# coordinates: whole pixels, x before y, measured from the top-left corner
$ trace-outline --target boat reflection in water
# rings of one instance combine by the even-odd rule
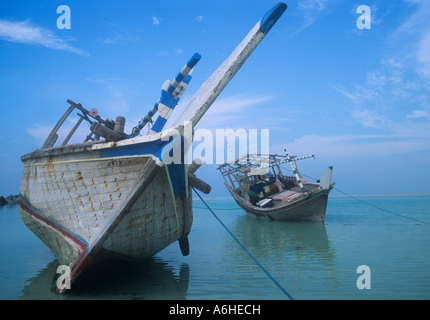
[[[168,263],[158,257],[153,257],[148,259],[139,261],[128,261],[113,259],[107,262],[103,261],[104,267],[93,267],[86,272],[76,283],[73,283],[73,290],[66,290],[64,295],[58,295],[56,292],[56,279],[61,275],[56,273],[58,265],[57,259],[51,262],[36,276],[28,280],[22,291],[23,295],[18,298],[22,300],[34,300],[41,299],[45,300],[58,299],[63,300],[72,299],[101,299],[105,300],[110,299],[125,299],[130,300],[134,299],[157,300],[181,300],[186,299],[189,283],[189,265],[185,263],[181,264],[178,271]]]
[[[232,225],[231,230],[242,243],[271,274],[280,283],[296,298],[313,296],[326,299],[331,297],[331,293],[336,294],[338,286],[336,267],[336,250],[330,246],[330,242],[327,236],[326,227],[323,223],[302,222],[272,221],[251,218],[247,216],[240,216]],[[225,240],[226,253],[223,259],[236,261],[231,266],[228,277],[236,278],[240,274],[244,281],[249,281],[250,278],[254,279],[248,290],[255,290],[255,298],[259,299],[271,294],[277,288],[270,285],[270,281],[266,276],[240,247],[231,243],[231,238],[226,235]]]

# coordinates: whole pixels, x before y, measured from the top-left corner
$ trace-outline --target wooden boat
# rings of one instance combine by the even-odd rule
[[[248,154],[229,162],[223,164],[218,167],[225,181],[225,185],[236,202],[247,214],[253,217],[273,220],[296,221],[324,221],[329,193],[335,183],[331,181],[333,167],[328,167],[318,182],[309,182],[303,179],[297,168],[296,161],[314,157],[313,155],[299,158],[295,156],[271,154],[271,155]],[[295,176],[285,176],[281,170],[281,164],[289,163]]]
[[[214,101],[286,9],[286,5],[280,2],[260,20],[232,53],[197,91],[177,121],[169,129],[163,127],[191,79],[191,75],[200,58],[200,54],[195,54],[172,82],[166,81],[162,88],[161,98],[129,135],[124,132],[125,118],[117,117],[116,121],[102,119],[96,109],[87,110],[82,105],[69,100],[70,106],[57,123],[41,148],[23,156],[23,171],[20,189],[19,211],[23,221],[52,251],[60,264],[70,267],[70,283],[74,282],[85,268],[95,259],[100,260],[103,255],[115,255],[134,258],[143,258],[151,256],[178,240],[183,255],[187,255],[189,250],[187,237],[190,232],[193,220],[191,186],[198,186],[205,192],[210,192],[210,187],[193,174],[199,165],[193,164],[188,166],[184,154],[192,138],[192,130]],[[76,109],[79,113],[79,120],[60,146],[55,146],[58,130],[66,119]],[[91,131],[83,143],[68,144],[71,137],[83,121],[91,124]],[[158,111],[159,115],[147,135],[140,135],[141,130]],[[187,132],[187,122],[191,129]]]

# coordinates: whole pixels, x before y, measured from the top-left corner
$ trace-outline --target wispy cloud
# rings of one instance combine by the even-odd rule
[[[302,25],[295,31],[291,33],[290,38],[295,36],[314,24],[318,20],[318,16],[319,16],[323,13],[325,8],[326,8],[327,0],[300,0],[297,5],[298,9],[300,10],[300,14],[304,20]]]
[[[364,103],[366,101],[373,101],[378,97],[378,92],[375,87],[368,87],[364,85],[360,85],[354,84],[348,88],[343,85],[335,84],[337,85],[331,85],[331,88],[335,90],[340,93],[347,98],[348,98],[351,103],[357,105]]]
[[[340,158],[362,157],[383,156],[389,156],[407,154],[415,152],[423,152],[430,149],[429,138],[430,131],[423,127],[425,136],[418,137],[414,134],[410,135],[405,132],[400,132],[387,135],[338,135],[330,136],[308,135],[303,136],[289,143],[272,145],[269,152],[278,153],[282,153],[284,148],[298,155],[314,154],[318,157],[331,158],[329,159]],[[402,127],[406,131],[410,131],[406,127]],[[430,125],[427,122],[426,126]]]
[[[249,122],[246,120],[250,114],[254,118],[254,112],[251,111],[256,109],[255,108],[269,101],[271,97],[267,95],[263,95],[244,93],[224,97],[216,101],[211,107],[202,121],[201,125],[210,128],[227,128],[244,127],[249,125]]]
[[[424,36],[423,37],[419,42],[418,45],[419,50],[418,48],[417,58],[418,60],[422,65],[423,66],[421,70],[424,76],[430,79],[430,31],[429,29],[429,33]]]
[[[363,126],[387,130],[393,122],[394,113],[403,120],[410,119],[410,120],[428,117],[430,109],[430,95],[428,89],[429,87],[421,69],[416,69],[416,63],[399,63],[397,59],[391,58],[381,60],[380,69],[368,72],[363,82],[350,84],[347,88],[344,84],[331,85],[332,88],[347,98],[350,103],[349,108],[351,112],[352,119],[363,125]]]
[[[332,85],[332,88],[347,98],[351,115],[351,119],[365,127],[372,128],[381,134],[371,135],[304,136],[293,141],[289,147],[303,153],[311,152],[334,157],[377,156],[406,155],[413,152],[422,154],[430,149],[430,22],[427,18],[430,14],[430,2],[421,0],[404,0],[416,7],[416,11],[409,16],[404,17],[403,23],[388,36],[387,41],[391,49],[380,62],[379,67],[373,70],[369,70],[363,81],[348,85],[342,84]],[[310,151],[309,145],[315,149]]]
[[[116,77],[102,77],[98,78],[92,77],[85,77],[84,79],[89,82],[93,83],[102,84],[107,84],[109,83],[121,81],[123,79]]]
[[[293,37],[295,36],[313,24],[316,20],[314,17],[311,17],[309,16],[303,25],[300,27],[294,32],[289,36]]]
[[[13,21],[0,19],[0,38],[7,41],[26,44],[39,45],[52,49],[72,52],[84,56],[88,55],[86,52],[71,45],[68,42],[54,34],[51,30],[34,24],[28,20],[20,21]]]
[[[349,99],[354,105],[360,105],[367,102],[378,103],[388,102],[387,98],[391,99],[406,98],[415,94],[422,89],[421,81],[413,69],[400,63],[396,58],[390,57],[381,60],[380,69],[368,72],[363,82],[359,84],[351,84],[347,90],[344,85],[337,84],[330,87],[337,91]]]
[[[430,81],[430,21],[428,18],[430,15],[430,2],[426,0],[403,0],[407,3],[416,7],[415,12],[402,20],[404,21],[396,30],[393,37],[399,41],[406,40],[410,42],[402,41],[403,48],[405,48],[404,43],[416,42],[411,44],[410,48],[413,48],[413,53],[409,52],[417,61],[419,64],[418,71]]]
[[[139,30],[138,30],[134,32],[122,32],[114,31],[112,35],[107,38],[102,39],[101,42],[105,44],[117,44],[121,45],[137,42],[142,42],[143,40],[141,34],[141,33],[145,31]]]
[[[213,104],[199,123],[197,127],[202,128],[212,129],[223,128],[230,128],[245,127],[249,126],[249,120],[246,119],[251,116],[255,121],[255,115],[259,112],[250,112],[256,108],[256,107],[269,101],[273,98],[267,95],[263,95],[247,93],[242,93],[234,95],[223,97],[217,100]],[[192,97],[184,97],[175,110],[174,114],[170,117],[166,126],[173,124],[179,116],[184,110],[191,98]],[[263,127],[263,123],[258,123],[258,127]]]
[[[182,55],[184,52],[185,51],[181,48],[173,48],[173,49],[157,51],[156,54],[160,56],[165,56],[178,55]]]
[[[157,26],[160,25],[161,21],[161,19],[154,16],[152,18],[152,23]]]
[[[422,118],[429,118],[430,116],[429,112],[424,110],[414,110],[412,113],[407,115],[407,118],[415,119]]]
[[[304,10],[319,10],[319,11],[324,9],[326,5],[327,1],[328,0],[302,0],[298,2],[298,8]]]
[[[208,112],[208,114],[215,115],[217,114],[224,115],[241,114],[246,108],[266,102],[272,98],[266,95],[262,95],[245,93],[241,93],[235,95],[224,97],[216,101]]]
[[[385,133],[389,132],[411,137],[419,131],[422,135],[412,138],[411,146],[420,146],[425,148],[425,144],[430,145],[430,130],[423,128],[424,124],[430,126],[430,33],[430,22],[427,18],[430,14],[430,2],[419,0],[404,0],[410,4],[416,7],[416,11],[404,18],[404,23],[392,32],[387,39],[391,47],[397,50],[390,50],[381,61],[378,68],[374,70],[369,70],[363,81],[348,85],[338,84],[330,86],[348,99],[352,120],[368,128],[373,128]],[[403,150],[408,150],[406,141]],[[386,145],[390,145],[389,140]]]
[[[203,21],[203,16],[200,15],[196,17],[195,16],[194,20],[200,23],[201,22]]]
[[[360,122],[363,125],[367,127],[378,128],[382,128],[384,125],[386,121],[386,116],[382,114],[375,110],[361,109],[356,109],[358,110],[353,110],[352,113],[353,118]]]

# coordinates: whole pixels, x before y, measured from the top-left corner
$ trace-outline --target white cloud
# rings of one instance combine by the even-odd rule
[[[353,118],[354,118],[358,121],[365,126],[370,127],[377,128],[381,128],[384,124],[387,118],[383,115],[374,110],[360,109],[356,110],[353,110],[352,113]]]
[[[295,36],[314,24],[318,20],[318,16],[319,16],[323,13],[325,8],[326,8],[327,0],[300,0],[297,5],[298,9],[302,10],[301,14],[303,18],[303,22],[301,26],[295,31],[290,34],[290,38]]]
[[[195,19],[194,20],[198,22],[202,22],[203,18],[204,17],[200,15],[200,16],[195,17]]]
[[[204,117],[198,127],[204,126],[208,128],[221,128],[246,127],[250,125],[246,119],[251,115],[255,120],[261,110],[256,111],[253,107],[269,101],[272,98],[266,95],[260,95],[243,93],[225,97],[215,101]],[[255,127],[262,125],[257,123],[254,124]]]
[[[213,115],[219,114],[223,115],[230,114],[240,114],[245,111],[244,109],[248,107],[262,103],[268,101],[271,97],[264,95],[259,95],[246,93],[237,94],[232,96],[224,97],[214,102],[213,106],[211,108],[207,113]]]
[[[216,100],[201,120],[198,125],[199,128],[206,128],[210,129],[221,128],[245,127],[249,126],[248,117],[256,118],[261,111],[261,110],[256,111],[254,107],[269,101],[272,97],[266,95],[262,95],[246,93],[242,93],[231,96],[223,97]],[[175,123],[177,118],[181,115],[191,98],[184,96],[169,119],[166,128]],[[262,127],[259,123],[255,123],[255,127]]]
[[[185,51],[181,48],[169,48],[169,50],[165,50],[157,51],[156,54],[160,56],[165,56],[178,55],[182,55],[184,52]]]
[[[395,39],[399,39],[400,47],[405,49],[405,44],[412,42],[412,44],[406,47],[410,50],[407,53],[411,55],[419,64],[417,68],[418,73],[430,80],[430,21],[428,17],[430,16],[430,2],[427,0],[403,0],[407,3],[416,7],[415,12],[402,20],[404,21],[394,33]]]
[[[410,107],[428,109],[430,97],[429,92],[430,85],[430,19],[430,1],[424,0],[403,0],[416,9],[413,13],[404,17],[402,24],[391,32],[387,38],[391,49],[381,61],[380,66],[377,70],[369,71],[366,77],[361,83],[353,84],[348,87],[338,84],[331,87],[349,99],[352,104],[370,109],[376,109],[386,105],[393,108],[397,104],[402,104],[409,113]],[[389,13],[390,9],[385,14]]]
[[[158,26],[159,24],[160,26],[161,19],[158,18],[154,16],[152,18],[152,22],[153,24]]]
[[[426,78],[430,79],[430,32],[424,36],[419,42],[418,45],[418,49],[417,58],[420,63],[422,63],[422,67],[421,71]]]
[[[104,84],[121,81],[123,79],[116,77],[105,77],[99,78],[89,77],[85,77],[84,79],[89,82],[94,83],[100,84]]]
[[[298,8],[304,10],[322,10],[325,8],[327,0],[300,0],[298,4]]]
[[[5,20],[0,19],[0,38],[11,42],[27,44],[38,45],[57,50],[69,51],[81,55],[88,55],[85,52],[71,45],[63,39],[58,37],[49,29],[33,24],[28,20],[22,21],[21,22]]]
[[[183,54],[184,50],[181,48],[174,48],[173,52],[176,54],[180,55]]]
[[[113,31],[113,33],[110,37],[100,40],[103,44],[118,44],[123,45],[131,43],[142,42],[142,38],[141,33],[145,32],[142,30],[136,30],[138,31],[128,32],[123,32]]]
[[[389,136],[383,135],[378,136],[362,135],[349,135],[327,136],[307,135],[297,139],[290,143],[272,145],[270,149],[270,153],[282,153],[284,148],[293,154],[302,155],[314,154],[316,157],[331,158],[341,158],[383,156],[389,156],[419,152],[423,152],[430,149],[429,138],[414,138],[410,137],[393,135]]]
[[[290,35],[290,37],[294,37],[295,36],[304,30],[312,25],[316,20],[314,17],[307,17],[307,19],[304,24],[300,27],[294,32]]]
[[[407,115],[407,118],[413,118],[411,119],[422,118],[428,118],[430,113],[424,110],[414,110],[412,113]]]

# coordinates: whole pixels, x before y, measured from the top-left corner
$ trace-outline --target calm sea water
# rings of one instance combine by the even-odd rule
[[[211,200],[209,204],[224,223],[274,278],[296,299],[430,299],[430,196],[383,196],[359,197],[360,201],[347,197],[330,196],[325,223],[300,223],[261,221],[248,217],[230,200]],[[20,220],[17,207],[0,207],[0,299],[276,299],[287,299],[284,294],[237,244],[199,200],[195,202],[193,230],[190,235],[190,256],[183,257],[176,243],[144,262],[118,265],[110,264],[92,273],[85,285],[61,295],[54,293],[57,263],[53,255],[38,238],[29,231]],[[357,266],[366,265],[370,270],[370,289],[357,289]],[[369,206],[362,201],[406,217],[427,222],[428,224],[410,220]]]

